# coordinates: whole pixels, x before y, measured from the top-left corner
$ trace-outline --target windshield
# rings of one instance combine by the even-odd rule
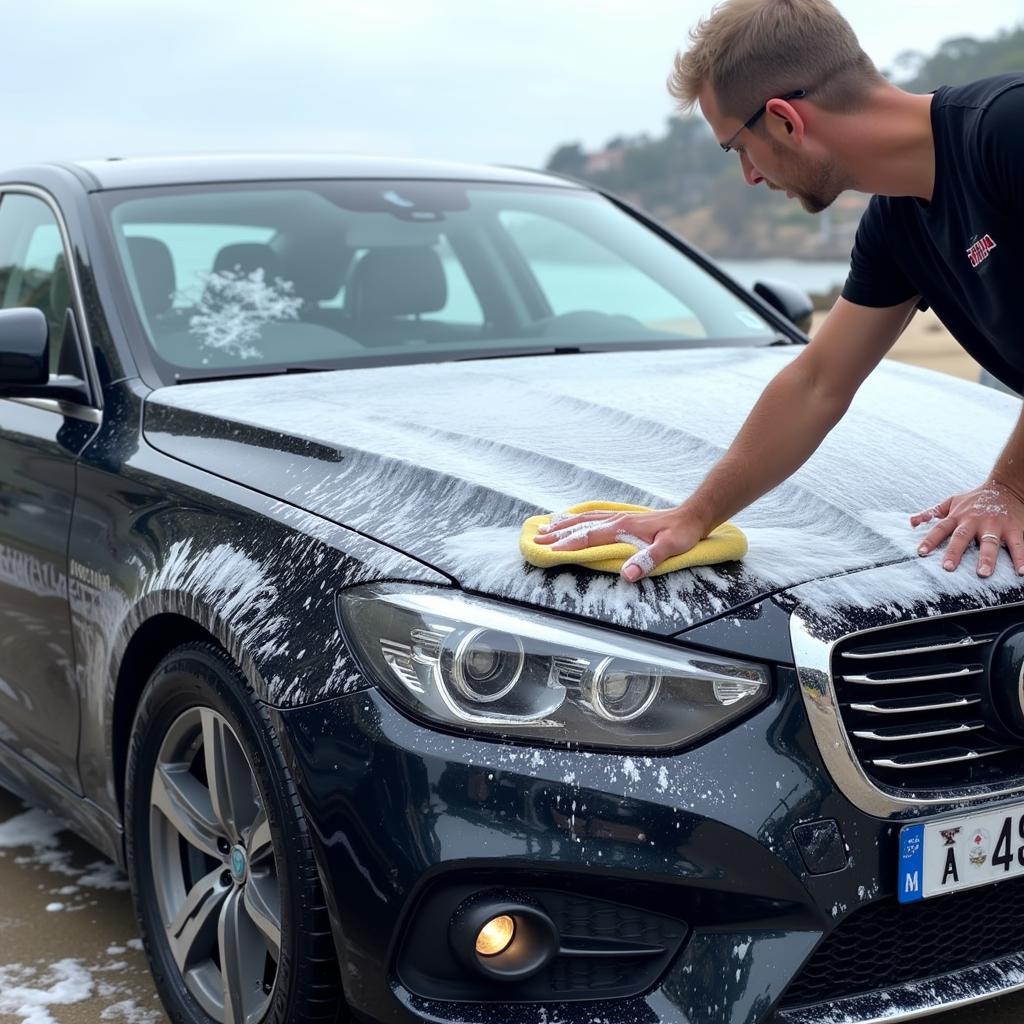
[[[779,332],[690,258],[604,198],[582,189],[437,181],[332,181],[156,189],[106,194],[115,241],[132,299],[164,378],[287,366],[347,365],[600,348],[771,343]]]

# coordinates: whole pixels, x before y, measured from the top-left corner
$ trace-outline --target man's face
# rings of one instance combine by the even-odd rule
[[[788,197],[798,199],[805,210],[811,213],[821,212],[833,203],[840,193],[850,186],[836,161],[828,155],[812,156],[803,135],[797,137],[778,116],[767,112],[753,128],[740,130],[730,147],[739,157],[745,180],[753,186],[763,182],[773,190],[786,192]],[[710,85],[706,85],[699,98],[700,107],[716,138],[721,143],[727,142],[742,126],[744,120],[721,113]]]

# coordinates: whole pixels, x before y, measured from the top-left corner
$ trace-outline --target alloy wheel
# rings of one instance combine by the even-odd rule
[[[192,707],[176,718],[162,741],[152,778],[150,797],[150,845],[153,880],[166,942],[187,988],[208,1015],[220,1024],[257,1024],[265,1015],[272,999],[281,956],[282,924],[279,872],[264,801],[244,749],[227,719],[208,707]]]

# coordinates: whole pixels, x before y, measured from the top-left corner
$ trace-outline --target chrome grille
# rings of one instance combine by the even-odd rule
[[[908,623],[850,637],[836,645],[832,657],[831,672],[838,706],[852,749],[868,777],[887,788],[924,795],[928,792],[1019,781],[1024,775],[1024,748],[1002,733],[989,713],[989,655],[1002,630],[1023,620],[1021,609],[1005,609]]]

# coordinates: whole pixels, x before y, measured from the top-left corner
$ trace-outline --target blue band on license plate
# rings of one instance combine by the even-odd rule
[[[923,899],[924,830],[924,825],[913,825],[903,829],[900,834],[899,878],[898,895],[899,903],[909,903]]]

